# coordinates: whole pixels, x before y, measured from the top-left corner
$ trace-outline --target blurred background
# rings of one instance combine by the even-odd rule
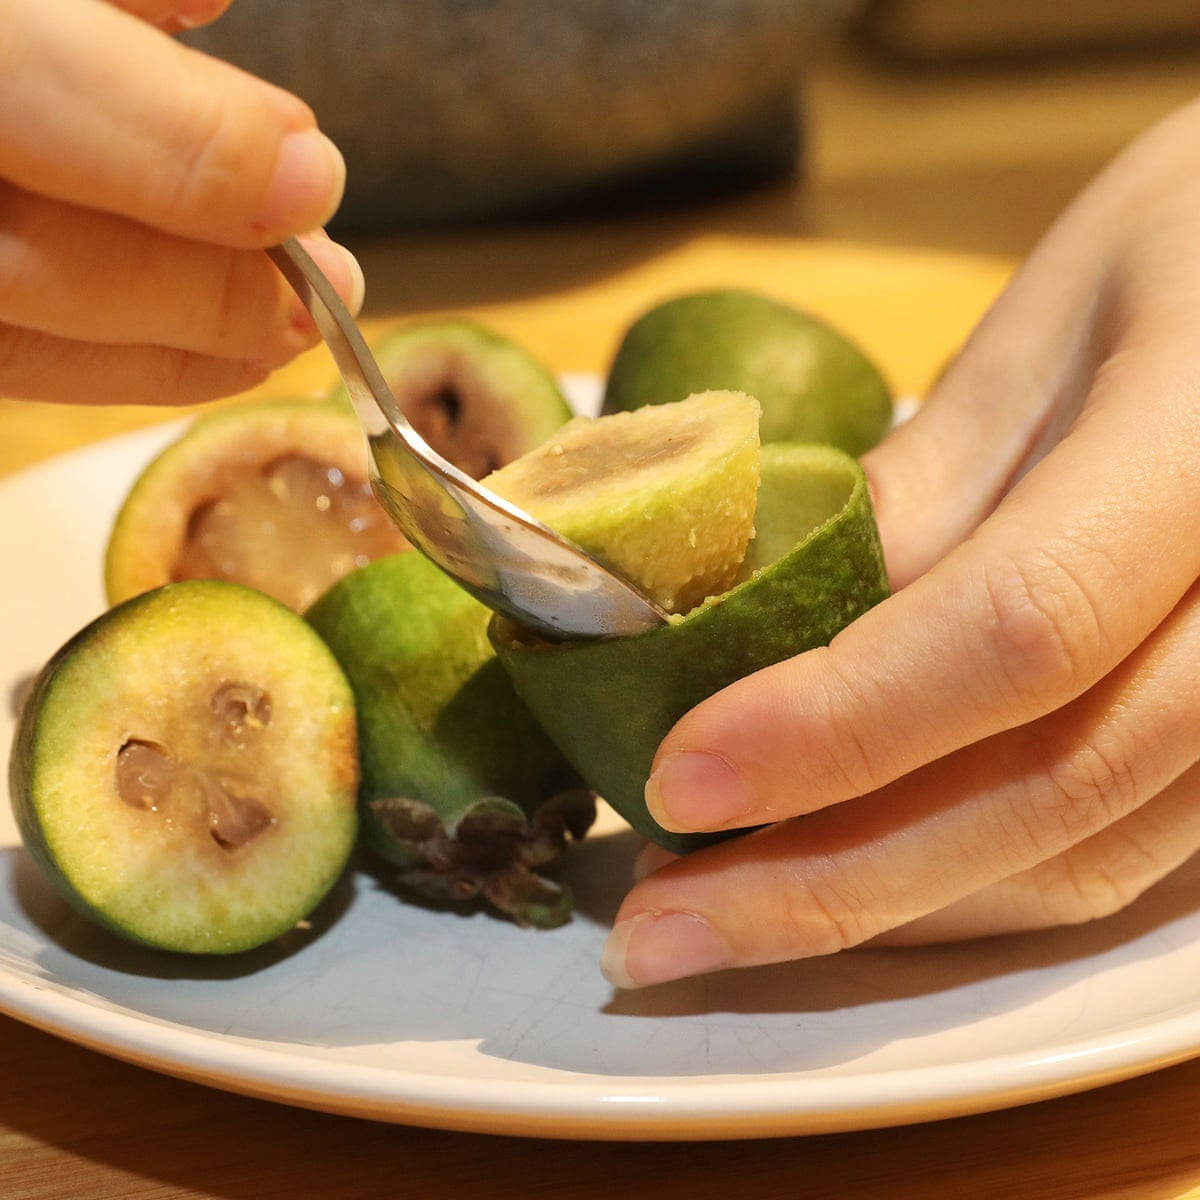
[[[239,0],[222,20],[189,40],[300,93],[347,155],[351,173],[339,226],[359,233],[469,222],[624,219],[697,212],[705,222],[813,235],[1020,255],[1090,176],[1120,147],[1159,116],[1200,92],[1200,7],[1185,0],[974,0],[578,0],[366,0],[349,10],[317,0]]]
[[[813,137],[806,216],[814,233],[1010,255],[1026,253],[1062,208],[1112,156],[1155,120],[1200,94],[1200,7],[1185,0],[1057,0],[1052,5],[1036,0],[876,0],[828,53],[812,63],[806,91]]]
[[[921,391],[987,305],[1009,270],[1104,163],[1159,117],[1200,94],[1200,5],[1182,0],[739,0],[361,0],[352,13],[319,0],[237,0],[224,19],[191,39],[303,94],[347,156],[350,180],[338,227],[367,271],[367,317],[467,309],[527,338],[559,369],[602,369],[623,323],[664,293],[714,285],[757,286],[845,323],[876,352],[899,389]],[[937,304],[936,331],[926,332],[918,309]],[[889,247],[898,254],[863,256],[865,247]]]

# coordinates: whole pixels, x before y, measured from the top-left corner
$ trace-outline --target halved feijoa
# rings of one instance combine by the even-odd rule
[[[669,612],[685,612],[710,595],[724,590],[733,582],[753,532],[759,473],[758,402],[738,392],[705,392],[674,403],[593,419],[577,418],[540,447],[485,479],[483,484],[633,580]]]
[[[678,400],[701,389],[739,389],[754,395],[762,405],[761,438],[764,444],[780,441],[831,444],[857,456],[880,440],[892,424],[892,404],[889,389],[880,372],[863,350],[836,328],[810,314],[763,295],[737,288],[679,296],[644,313],[626,332],[610,370],[603,409],[607,413]]]
[[[349,408],[326,401],[291,400],[227,408],[201,418],[145,468],[123,503],[111,534],[105,561],[106,592],[111,605],[172,581],[215,578],[252,586],[301,611],[336,580],[360,565],[405,548],[408,544],[375,500],[367,481],[365,441],[357,420]]]
[[[594,817],[594,802],[512,688],[486,637],[489,611],[421,555],[413,553],[384,558],[346,577],[325,594],[306,615],[339,659],[355,693],[363,781],[360,802],[364,842],[394,866],[402,885],[436,900],[485,899],[523,924],[545,927],[561,924],[571,914],[571,894],[535,870],[563,852],[571,838],[583,837]]]
[[[474,478],[480,478],[542,443],[572,415],[554,376],[520,345],[468,319],[454,318],[423,322],[398,329],[382,337],[372,349],[393,395],[414,427],[436,451]],[[339,387],[333,395],[348,400],[344,387]]]
[[[488,633],[518,693],[584,780],[646,837],[680,854],[714,839],[707,835],[680,835],[663,830],[647,812],[643,790],[659,742],[686,711],[721,688],[762,667],[829,642],[837,632],[888,594],[886,575],[865,478],[855,459],[833,448],[781,444],[763,447],[756,536],[743,563],[741,581],[680,619],[634,636],[559,643],[545,642],[501,617],[494,618]]]
[[[32,856],[63,895],[94,920],[127,938],[159,948],[192,953],[228,953],[256,947],[287,931],[314,909],[342,872],[355,841],[358,768],[353,694],[333,655],[301,617],[259,592],[223,582],[194,581],[165,586],[111,609],[71,639],[42,670],[20,719],[10,765],[11,793],[21,835]]]

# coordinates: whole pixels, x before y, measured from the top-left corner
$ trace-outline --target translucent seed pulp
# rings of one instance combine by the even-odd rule
[[[120,749],[117,756],[116,777],[118,795],[125,803],[136,809],[155,811],[169,795],[176,765],[164,748],[154,743],[131,738]]]
[[[216,764],[205,761],[184,761],[158,742],[132,737],[126,740],[116,754],[116,789],[119,799],[134,809],[159,814],[166,822],[187,825],[207,833],[221,850],[233,851],[249,844],[276,821],[271,810],[244,781],[234,779]],[[271,721],[271,698],[256,685],[224,680],[210,696],[208,707],[215,720],[217,741],[245,746]]]
[[[234,580],[271,594],[301,612],[327,588],[354,569],[383,556],[407,548],[407,543],[378,505],[366,480],[349,478],[339,468],[298,455],[289,455],[273,462],[260,472],[237,474],[228,481],[221,496],[199,507],[190,518],[186,539],[171,576],[175,580],[211,578]]]

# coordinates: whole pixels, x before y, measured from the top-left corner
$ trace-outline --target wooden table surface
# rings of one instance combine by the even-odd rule
[[[921,392],[1062,202],[1120,145],[1158,115],[1200,91],[1200,58],[1183,55],[897,73],[837,51],[811,72],[804,92],[814,131],[805,178],[742,196],[642,214],[355,240],[366,270],[372,329],[418,313],[468,312],[515,336],[559,370],[604,370],[623,325],[658,297],[696,287],[726,284],[758,287],[812,308],[854,333],[879,360],[899,391]],[[1171,1200],[1200,1194],[1200,1060],[1080,1095],[995,1113],[896,1129],[769,1141],[653,1145],[539,1141],[431,1131],[342,1118],[234,1096],[132,1067],[0,1017],[0,1198],[161,1199],[325,1196],[570,1197],[776,1197],[1009,1197],[1031,1200],[1106,1197]],[[67,408],[0,401],[0,473],[169,414],[147,410]],[[321,387],[333,378],[329,358],[318,349],[278,375],[263,390],[280,394]]]

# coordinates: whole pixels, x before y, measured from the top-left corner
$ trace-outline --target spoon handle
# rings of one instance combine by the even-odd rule
[[[384,432],[387,424],[407,429],[411,427],[395,400],[354,319],[331,284],[309,254],[295,238],[288,238],[280,245],[268,248],[267,252],[311,315],[334,358],[367,436]]]

